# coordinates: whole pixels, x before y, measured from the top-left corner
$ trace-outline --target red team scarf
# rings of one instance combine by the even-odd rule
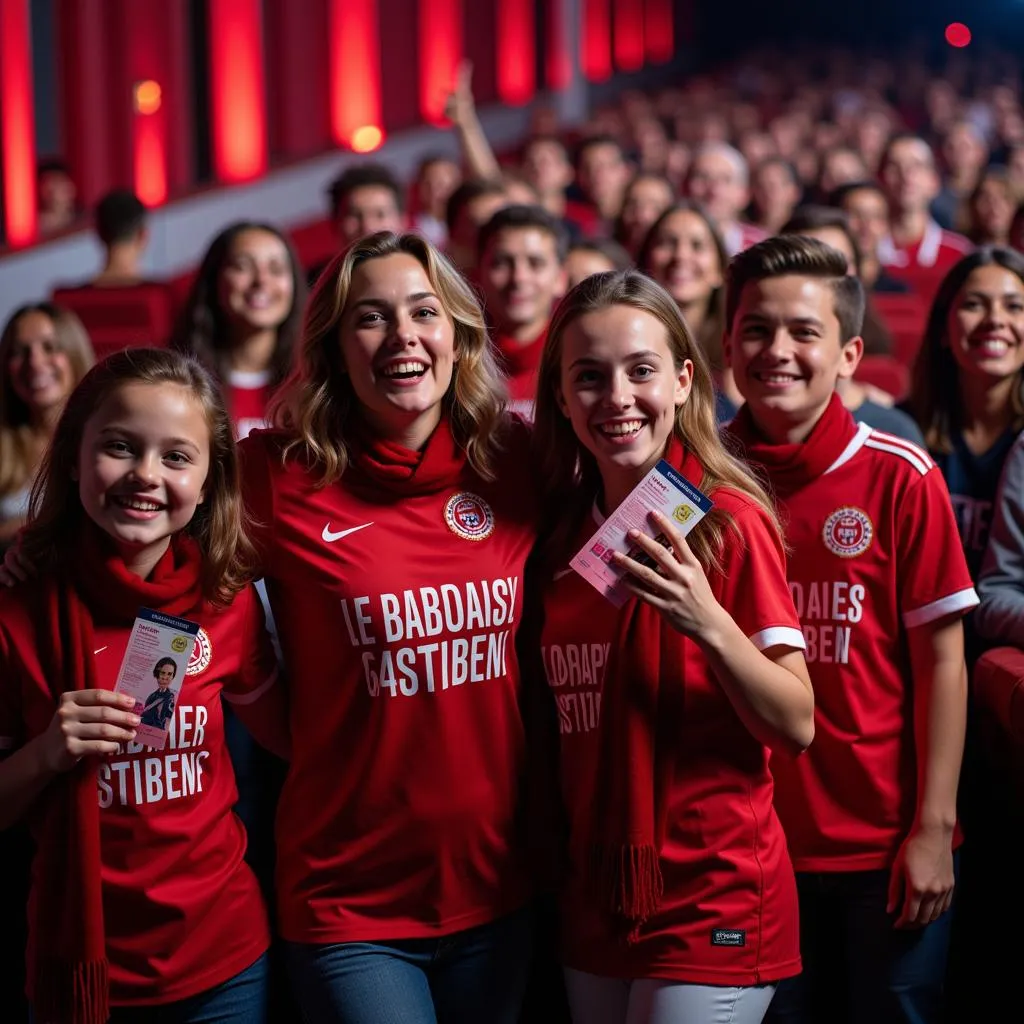
[[[747,404],[743,405],[728,428],[729,432],[743,443],[747,460],[762,466],[766,470],[772,490],[777,497],[785,499],[825,473],[841,455],[856,433],[857,425],[837,394],[833,393],[829,403],[807,438],[800,444],[774,444],[765,439],[756,424]]]
[[[493,336],[493,342],[499,354],[499,360],[510,382],[510,391],[517,392],[515,382],[522,381],[532,386],[525,388],[523,394],[514,394],[513,397],[534,399],[533,391],[545,345],[547,330],[546,326],[534,340],[524,343],[510,337],[498,334]]]
[[[453,437],[448,419],[444,415],[422,450],[415,451],[394,442],[375,437],[361,420],[357,420],[351,439],[352,464],[356,467],[377,486],[396,495],[405,497],[434,493],[457,483],[466,465],[466,454]]]
[[[42,800],[38,850],[37,926],[34,930],[36,974],[32,1005],[38,1024],[103,1024],[109,1017],[109,968],[106,956],[102,898],[100,832],[95,759],[89,757],[51,784]],[[49,677],[55,706],[64,692],[98,688],[93,651],[93,615],[105,623],[130,626],[142,606],[180,617],[195,609],[201,601],[201,554],[195,542],[179,533],[147,581],[129,572],[101,531],[89,522],[81,531],[74,558],[44,586],[42,607],[51,647]]]
[[[604,804],[604,812],[596,816],[592,869],[599,899],[628,943],[637,941],[640,926],[656,912],[664,888],[659,859],[665,836],[667,809],[684,701],[686,643],[655,609],[632,596],[619,614],[604,685],[601,716],[600,756],[595,797]],[[704,470],[696,457],[673,436],[664,458],[696,486],[700,486]]]

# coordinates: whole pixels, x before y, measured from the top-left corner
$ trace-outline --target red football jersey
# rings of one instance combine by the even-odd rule
[[[930,302],[946,273],[961,259],[975,248],[964,236],[942,229],[936,221],[929,220],[922,238],[915,243],[898,248],[890,235],[879,244],[879,258],[889,275],[904,282],[915,292]]]
[[[561,780],[570,826],[570,865],[562,909],[563,959],[568,966],[599,975],[629,978],[656,977],[697,984],[748,985],[773,981],[799,973],[798,907],[794,879],[782,829],[773,809],[767,750],[743,725],[696,644],[679,635],[679,656],[686,664],[683,720],[661,858],[664,892],[657,914],[641,927],[637,943],[628,946],[609,930],[588,889],[585,867],[602,796],[594,790],[598,764],[603,681],[619,612],[578,574],[563,568],[545,595],[542,654],[546,675],[556,701],[561,735]],[[801,650],[804,643],[785,579],[785,558],[779,538],[762,510],[732,490],[722,489],[710,495],[718,508],[731,514],[746,544],[726,542],[722,571],[709,577],[716,598],[760,650],[779,645]],[[591,537],[601,519],[587,519],[569,559]]]
[[[249,508],[269,529],[263,540],[263,570],[289,677],[293,755],[277,813],[279,923],[284,938],[309,944],[441,936],[490,921],[525,904],[529,888],[516,820],[525,755],[515,638],[521,616],[524,563],[536,536],[535,509],[525,432],[501,454],[495,482],[484,481],[467,464],[457,485],[419,496],[389,494],[351,465],[340,483],[319,489],[297,459],[281,465],[278,432],[254,432],[241,446]]]
[[[247,436],[251,430],[268,426],[266,414],[272,391],[272,375],[269,371],[248,373],[236,371],[231,371],[228,376],[226,392],[227,405],[235,428],[236,438],[241,439]]]
[[[246,843],[244,829],[232,810],[238,795],[224,736],[221,698],[252,703],[276,681],[277,666],[254,588],[241,592],[226,610],[205,609],[187,616],[202,625],[175,707],[165,748],[158,751],[135,744],[97,760],[97,778],[100,813],[103,905],[112,1005],[159,1004],[181,1000],[219,985],[255,962],[269,946],[268,920],[256,879],[243,859]],[[44,684],[46,637],[27,612],[23,590],[0,593],[0,748],[13,749],[45,732],[56,708]],[[97,684],[113,689],[132,630],[94,622]],[[33,888],[55,882],[33,876]],[[30,896],[29,929],[34,927]]]
[[[807,642],[806,657],[816,696],[816,734],[809,750],[796,760],[779,754],[772,759],[778,809],[797,871],[870,870],[888,868],[911,825],[916,808],[917,770],[913,728],[913,686],[905,633],[951,614],[962,615],[978,603],[961,545],[946,484],[931,457],[908,441],[851,422],[851,443],[826,473],[779,504],[789,547],[789,583]]]

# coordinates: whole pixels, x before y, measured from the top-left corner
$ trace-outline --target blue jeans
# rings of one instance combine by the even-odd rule
[[[800,912],[802,975],[781,982],[765,1020],[767,1024],[844,1024],[939,1024],[942,1018],[943,990],[951,929],[952,911],[946,911],[938,920],[921,929],[894,929],[895,916],[886,912],[889,870],[859,872],[797,873]],[[959,856],[954,856],[954,871],[958,870]]]
[[[532,952],[532,911],[523,910],[493,922],[444,937],[376,942],[353,942],[323,945],[286,943],[285,950],[295,996],[307,1024],[481,1024],[516,1024],[526,987]]]
[[[268,1024],[267,1003],[268,955],[264,954],[250,966],[230,979],[213,988],[183,1000],[158,1006],[113,1007],[107,1024]]]

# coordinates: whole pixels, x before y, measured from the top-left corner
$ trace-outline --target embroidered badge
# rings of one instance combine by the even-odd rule
[[[830,551],[843,558],[851,558],[863,554],[871,545],[874,535],[874,527],[868,515],[857,507],[843,507],[831,514],[825,522],[823,530],[823,541]]]
[[[716,929],[711,932],[711,945],[716,946],[739,947],[745,947],[746,934],[745,930],[738,930]]]
[[[445,505],[444,518],[450,530],[458,536],[471,541],[480,541],[490,536],[494,529],[495,523],[493,512],[488,504],[481,498],[469,492],[460,492],[451,496]]]
[[[212,659],[212,644],[204,628],[200,628],[195,640],[191,656],[186,669],[186,675],[193,676],[202,673],[209,665]]]

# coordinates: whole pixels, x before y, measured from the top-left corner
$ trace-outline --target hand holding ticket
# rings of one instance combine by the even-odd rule
[[[135,621],[114,690],[131,696],[135,700],[134,710],[141,720],[136,732],[136,741],[155,749],[163,749],[179,693],[183,683],[200,624],[147,609],[141,609]]]
[[[602,525],[570,563],[571,567],[617,607],[621,607],[631,594],[622,582],[624,571],[612,563],[613,552],[620,551],[638,561],[656,568],[648,555],[627,540],[629,529],[637,529],[668,547],[668,542],[664,535],[655,537],[650,520],[651,511],[660,511],[673,522],[684,538],[712,507],[712,501],[688,481],[665,460],[661,460]]]

